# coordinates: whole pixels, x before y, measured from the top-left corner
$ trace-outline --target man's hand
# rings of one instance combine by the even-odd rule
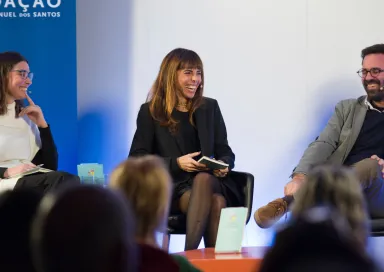
[[[292,180],[286,184],[285,188],[284,189],[284,195],[286,196],[290,196],[296,193],[301,186],[305,181],[305,175],[303,174],[295,174]]]
[[[384,179],[384,159],[382,159],[376,155],[374,155],[370,157],[372,158],[370,159],[374,159],[377,160],[379,165],[382,167],[382,174]]]

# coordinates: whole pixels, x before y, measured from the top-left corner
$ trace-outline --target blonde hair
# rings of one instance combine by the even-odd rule
[[[365,200],[362,191],[360,183],[355,175],[352,171],[344,167],[328,165],[322,165],[314,168],[308,173],[307,180],[299,190],[292,205],[292,216],[298,216],[310,208],[321,205],[330,205],[337,209],[339,213],[346,218],[350,226],[355,239],[364,246],[366,245],[368,234],[369,236],[369,223]]]
[[[115,169],[111,175],[109,186],[122,191],[130,202],[136,217],[136,237],[139,239],[145,239],[149,236],[153,236],[157,230],[164,231],[160,229],[166,226],[169,208],[170,199],[172,192],[172,184],[170,175],[161,158],[153,155],[148,155],[137,158],[130,158],[122,163]]]

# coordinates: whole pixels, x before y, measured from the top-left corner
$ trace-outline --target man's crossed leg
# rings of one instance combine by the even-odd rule
[[[372,218],[384,218],[384,160],[379,158],[376,155],[363,160],[351,166],[355,172],[361,184],[367,203],[369,213]],[[258,226],[262,228],[269,228],[283,216],[287,213],[290,205],[294,200],[295,194],[305,181],[305,175],[299,174],[293,178],[293,180],[286,185],[284,191],[285,196],[283,198],[279,198],[256,210],[254,218]]]

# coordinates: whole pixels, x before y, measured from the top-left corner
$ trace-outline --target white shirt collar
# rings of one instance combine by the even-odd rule
[[[369,108],[367,109],[378,111],[376,112],[384,113],[384,111],[381,111],[374,107],[373,106],[368,100],[366,96],[364,103],[365,103],[365,105]]]

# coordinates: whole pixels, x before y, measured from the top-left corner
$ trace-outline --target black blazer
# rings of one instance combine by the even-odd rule
[[[145,103],[140,108],[137,119],[137,128],[133,138],[129,156],[138,156],[152,154],[157,155],[163,158],[175,182],[183,180],[191,174],[180,169],[177,163],[177,158],[186,154],[183,138],[178,134],[172,135],[167,127],[163,126],[152,118],[149,109],[149,103]],[[194,118],[201,148],[201,155],[208,156],[213,156],[216,160],[221,160],[229,164],[229,169],[234,169],[235,155],[228,144],[226,126],[217,101],[214,99],[204,97],[201,106],[194,112]],[[237,191],[236,184],[228,177],[220,178],[224,183],[235,195],[239,199],[239,194]]]

